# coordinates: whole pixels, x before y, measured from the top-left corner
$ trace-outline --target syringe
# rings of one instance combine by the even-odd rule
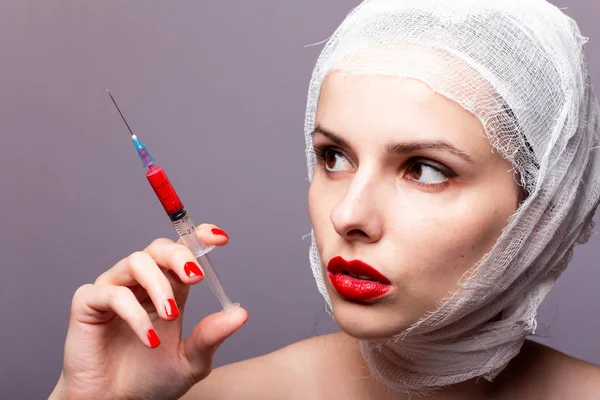
[[[130,132],[133,143],[146,171],[146,177],[185,246],[192,252],[203,269],[211,289],[218,299],[226,312],[232,311],[239,307],[239,303],[232,303],[225,291],[213,266],[208,254],[215,246],[209,246],[200,239],[195,233],[195,226],[184,207],[176,192],[163,169],[157,164],[139,138],[133,133],[111,93],[106,90]]]

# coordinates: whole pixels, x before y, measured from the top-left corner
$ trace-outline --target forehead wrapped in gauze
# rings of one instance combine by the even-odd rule
[[[583,48],[585,41],[574,22],[555,7],[543,0],[368,0],[353,10],[327,43],[316,64],[309,89],[305,128],[307,163],[310,179],[315,165],[311,134],[313,130],[321,85],[326,75],[334,70],[349,74],[397,76],[421,80],[438,93],[455,101],[479,118],[494,149],[511,162],[528,197],[514,214],[493,248],[462,279],[458,290],[406,331],[387,341],[362,341],[361,346],[372,374],[392,389],[412,393],[419,393],[479,376],[494,378],[519,351],[526,334],[534,331],[537,308],[569,261],[574,244],[587,241],[600,195],[600,156],[598,150],[598,107],[591,90]],[[313,272],[320,291],[329,303],[321,272],[321,264],[313,235],[310,256]]]

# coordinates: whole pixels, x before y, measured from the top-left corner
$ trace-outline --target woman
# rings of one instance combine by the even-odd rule
[[[211,370],[212,357],[220,343],[242,326],[248,317],[245,310],[214,314],[199,322],[188,339],[180,339],[182,316],[189,286],[202,281],[202,273],[192,254],[183,246],[161,238],[123,260],[74,295],[62,374],[51,398],[234,399],[404,399],[416,394],[432,399],[592,399],[600,394],[600,368],[524,339],[535,330],[535,311],[567,264],[575,244],[587,241],[600,195],[599,117],[582,50],[585,41],[574,22],[544,0],[454,0],[369,0],[354,9],[330,39],[316,65],[310,85],[305,129],[310,185],[308,200],[313,233],[310,260],[317,283],[342,332],[301,342],[262,357]],[[216,227],[204,223],[197,232],[208,244],[225,245],[228,237]]]

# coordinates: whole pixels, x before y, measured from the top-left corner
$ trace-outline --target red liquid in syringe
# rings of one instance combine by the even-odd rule
[[[146,173],[146,177],[154,191],[164,209],[169,216],[179,213],[183,209],[183,205],[176,192],[175,191],[162,167],[155,165],[150,165]]]

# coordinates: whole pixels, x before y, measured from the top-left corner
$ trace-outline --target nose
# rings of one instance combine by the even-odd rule
[[[377,242],[381,237],[383,233],[383,229],[382,210],[380,206],[383,202],[378,198],[377,191],[377,184],[373,178],[369,177],[365,174],[361,175],[357,173],[354,177],[340,201],[332,210],[330,218],[337,233],[345,239],[349,241],[357,241],[367,243]]]

